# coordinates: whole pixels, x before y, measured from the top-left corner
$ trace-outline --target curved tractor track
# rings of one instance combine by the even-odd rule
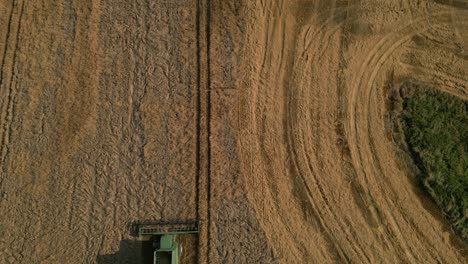
[[[286,1],[265,2],[257,4],[245,4],[244,11],[233,14],[240,21],[247,20],[245,33],[234,48],[242,59],[234,71],[242,80],[237,82],[237,112],[231,115],[231,124],[239,129],[237,154],[247,189],[246,194],[276,260],[280,262],[307,263],[347,262],[358,263],[394,262],[413,263],[462,263],[466,261],[465,248],[453,235],[432,204],[415,186],[411,171],[405,164],[405,157],[391,137],[392,131],[388,123],[388,102],[389,90],[396,89],[406,80],[424,83],[464,98],[467,94],[465,36],[467,11],[448,4],[438,4],[431,1]],[[225,22],[228,29],[241,22]],[[256,19],[249,20],[253,12]]]

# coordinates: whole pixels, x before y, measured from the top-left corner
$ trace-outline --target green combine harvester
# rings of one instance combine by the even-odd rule
[[[167,223],[147,224],[143,224],[138,227],[138,235],[143,238],[149,238],[152,242],[154,250],[153,255],[153,264],[179,264],[179,259],[182,253],[182,249],[181,245],[177,240],[177,235],[194,234],[198,233],[199,227],[198,222],[184,222],[182,223]]]

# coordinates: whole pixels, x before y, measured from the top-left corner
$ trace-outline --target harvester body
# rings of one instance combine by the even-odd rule
[[[138,231],[139,237],[149,237],[153,242],[154,251],[153,254],[153,264],[178,264],[179,258],[181,254],[181,246],[177,239],[177,235],[194,234],[198,233],[198,222],[185,222],[183,223],[161,223],[140,225]]]

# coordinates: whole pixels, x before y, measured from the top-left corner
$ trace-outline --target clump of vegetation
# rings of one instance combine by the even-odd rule
[[[467,101],[441,92],[418,89],[411,95],[405,98],[403,102],[403,113],[402,118],[405,137],[411,152],[423,176],[422,182],[452,224],[466,242],[468,238],[468,158],[467,154],[468,140],[468,128]]]

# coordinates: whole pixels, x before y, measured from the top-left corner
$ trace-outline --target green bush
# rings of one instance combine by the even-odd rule
[[[452,224],[466,242],[468,238],[468,158],[467,154],[468,140],[468,127],[467,102],[457,97],[440,92],[424,90],[416,90],[412,95],[405,98],[403,102],[403,127],[406,140],[414,158],[423,175],[421,181]]]

